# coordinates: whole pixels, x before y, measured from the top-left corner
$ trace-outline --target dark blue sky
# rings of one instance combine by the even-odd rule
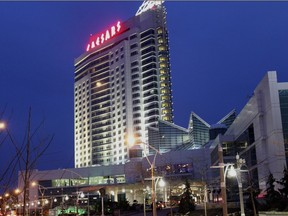
[[[0,2],[0,107],[0,112],[5,110],[4,118],[9,120],[9,130],[19,145],[23,142],[27,122],[29,105],[32,107],[32,129],[36,127],[45,118],[45,125],[40,134],[55,134],[54,140],[44,157],[38,162],[38,169],[52,169],[72,167],[74,158],[73,127],[73,95],[74,59],[84,52],[90,34],[100,32],[119,20],[124,21],[135,14],[141,2],[127,2]],[[288,30],[287,26],[288,14],[288,2],[164,2],[167,9],[167,21],[169,30],[175,123],[187,128],[190,111],[194,111],[209,123],[215,123],[234,108],[239,112],[247,101],[257,84],[268,70],[277,70],[279,81],[288,81]],[[6,148],[3,144],[0,148],[2,156]],[[0,156],[1,165],[5,157]],[[9,152],[15,151],[10,147]],[[5,154],[8,158],[11,154]]]

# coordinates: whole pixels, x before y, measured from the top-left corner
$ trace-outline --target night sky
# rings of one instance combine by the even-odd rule
[[[37,135],[34,144],[47,135],[54,135],[54,140],[45,154],[37,163],[37,169],[53,169],[73,167],[74,156],[73,123],[74,59],[84,52],[90,35],[104,30],[112,24],[119,20],[124,21],[133,16],[142,2],[101,2],[0,2],[0,111],[3,119],[7,121],[9,130],[18,145],[22,144],[25,137],[25,132],[27,125],[29,107],[32,107],[32,131],[44,120],[44,126]],[[276,70],[278,74],[278,80],[283,82],[288,81],[288,30],[287,26],[288,14],[288,2],[173,2],[169,1],[165,3],[167,11],[167,21],[169,32],[174,110],[174,122],[187,129],[190,112],[194,111],[210,124],[214,124],[234,108],[239,112],[249,99],[258,83],[268,70]],[[0,144],[0,164],[4,164],[11,158],[15,151],[11,144]]]

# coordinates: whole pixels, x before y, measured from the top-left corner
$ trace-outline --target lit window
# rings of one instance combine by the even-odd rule
[[[159,51],[164,51],[165,50],[165,46],[161,45],[163,46],[159,46]]]
[[[161,100],[167,100],[168,98],[168,96],[163,96],[162,95]]]
[[[169,106],[168,103],[162,103],[162,108],[168,107]]]

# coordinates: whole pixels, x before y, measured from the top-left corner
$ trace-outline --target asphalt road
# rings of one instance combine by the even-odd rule
[[[164,208],[166,209],[158,210],[157,211],[157,216],[167,216],[169,212],[170,214],[171,210],[170,208]],[[144,212],[138,211],[140,212],[134,212],[133,214],[129,214],[129,216],[131,215],[132,216],[144,216]],[[153,215],[152,211],[146,211],[146,216],[151,216]],[[179,211],[175,209],[171,209],[175,211],[173,212],[175,212]]]

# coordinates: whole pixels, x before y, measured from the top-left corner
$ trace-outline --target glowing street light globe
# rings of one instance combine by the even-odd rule
[[[236,177],[237,174],[235,169],[232,165],[230,170],[229,168],[228,175],[230,177]]]
[[[165,185],[165,181],[164,183],[163,179],[160,179],[159,181],[159,185],[160,187],[164,187]]]
[[[6,128],[6,124],[4,122],[0,122],[0,130],[4,130]]]

